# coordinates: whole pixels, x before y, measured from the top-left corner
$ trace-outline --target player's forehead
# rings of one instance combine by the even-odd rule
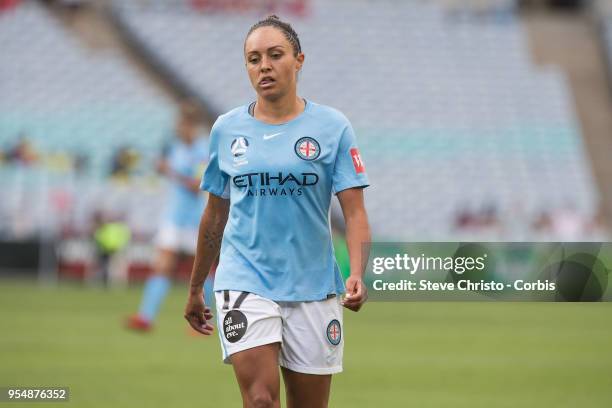
[[[265,26],[267,27],[261,27],[255,30],[250,34],[245,43],[245,54],[248,55],[254,53],[265,53],[274,48],[281,49],[287,49],[291,46],[288,41],[282,32],[282,31],[274,27]]]

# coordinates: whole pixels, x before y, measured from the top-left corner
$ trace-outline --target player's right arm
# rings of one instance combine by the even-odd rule
[[[207,204],[200,221],[197,246],[190,282],[189,294],[184,316],[191,326],[200,333],[208,335],[212,334],[213,326],[206,321],[212,318],[209,307],[205,306],[203,295],[203,284],[214,262],[218,258],[224,229],[228,218],[230,200],[209,193]]]

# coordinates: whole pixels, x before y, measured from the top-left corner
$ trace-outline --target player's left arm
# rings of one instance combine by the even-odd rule
[[[171,179],[172,179],[193,193],[200,193],[201,191],[199,187],[201,180],[197,178],[188,177],[181,174],[177,172],[169,171],[165,174]]]
[[[365,208],[362,188],[349,188],[337,193],[338,198],[341,206],[346,226],[346,239],[350,261],[350,275],[346,282],[346,286],[347,294],[343,300],[343,306],[353,311],[358,311],[367,299],[367,288],[363,281],[364,272],[369,256],[369,245],[371,238],[369,224]]]

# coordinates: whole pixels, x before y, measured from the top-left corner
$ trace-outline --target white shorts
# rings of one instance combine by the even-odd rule
[[[319,301],[285,302],[276,302],[252,293],[228,290],[215,292],[217,315],[217,325],[222,347],[223,359],[226,364],[231,364],[230,356],[237,352],[263,345],[277,342],[281,343],[279,359],[279,365],[296,372],[322,375],[342,372],[342,363],[344,339],[341,301],[340,296],[335,296]]]
[[[155,245],[160,248],[177,252],[182,252],[193,255],[196,251],[198,235],[198,228],[188,228],[180,227],[170,224],[163,224],[157,233],[155,239]]]

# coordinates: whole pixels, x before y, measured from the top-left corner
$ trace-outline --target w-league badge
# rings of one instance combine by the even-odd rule
[[[232,142],[230,146],[231,151],[234,157],[239,157],[243,156],[246,152],[248,148],[249,144],[248,140],[244,137],[236,137]]]

